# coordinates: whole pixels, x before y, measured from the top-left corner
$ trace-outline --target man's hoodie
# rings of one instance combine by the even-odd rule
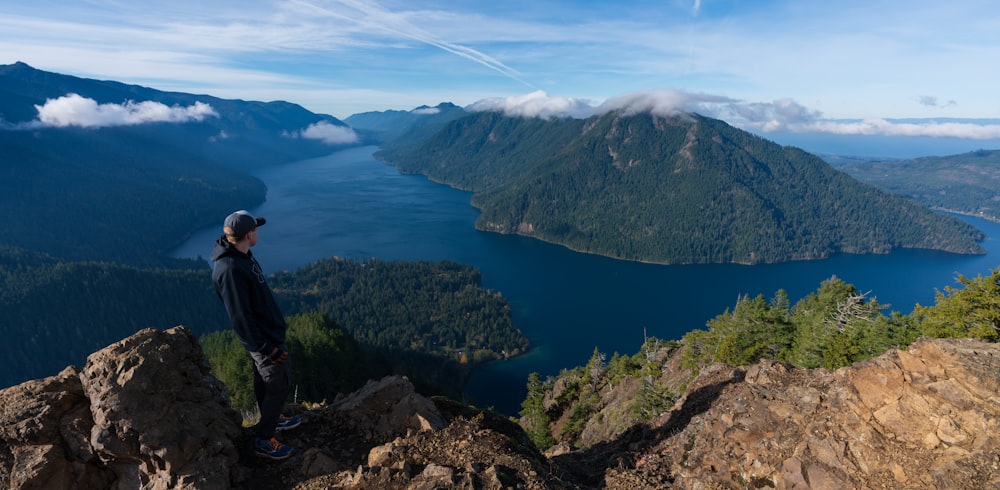
[[[284,344],[287,327],[281,312],[266,282],[261,267],[250,251],[243,253],[227,241],[224,236],[216,241],[210,257],[213,263],[213,280],[215,291],[226,307],[234,330],[242,344],[248,351],[257,352],[265,356],[269,355],[274,348]]]

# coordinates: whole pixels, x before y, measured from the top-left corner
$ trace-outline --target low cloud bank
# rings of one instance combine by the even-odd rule
[[[523,95],[483,99],[468,106],[466,110],[477,112],[501,112],[509,116],[520,117],[558,118],[562,117],[585,118],[594,114],[595,108],[583,100],[570,97],[550,96],[542,90]]]
[[[135,102],[127,101],[122,104],[98,104],[95,100],[71,93],[55,99],[48,99],[44,105],[34,105],[38,112],[38,120],[35,126],[59,127],[74,126],[88,128],[135,125],[153,122],[161,122],[180,123],[192,121],[200,121],[207,117],[218,117],[218,113],[208,104],[197,102],[187,107],[175,106],[171,107],[161,103],[152,101]]]
[[[308,139],[312,139],[319,140],[328,145],[334,145],[354,143],[359,140],[358,136],[350,127],[335,125],[325,121],[321,121],[310,125],[293,136]]]
[[[821,111],[810,109],[789,98],[766,102],[748,102],[717,95],[693,93],[669,89],[661,89],[630,93],[615,97],[595,106],[582,99],[549,95],[542,91],[510,97],[484,99],[465,107],[470,111],[497,111],[515,117],[533,117],[546,118],[561,117],[584,118],[613,111],[621,111],[630,114],[646,112],[662,116],[671,116],[684,113],[695,113],[723,120],[744,130],[767,133],[773,132],[822,133],[845,135],[868,135],[974,139],[1000,139],[1000,123],[951,120],[945,122],[932,120],[912,121],[895,121],[884,119],[873,119],[854,121],[824,119]]]
[[[871,119],[855,122],[819,121],[803,127],[799,132],[818,132],[845,135],[917,136],[924,137],[970,139],[980,140],[991,139],[1000,139],[1000,124],[990,124],[955,122],[942,122],[932,121],[916,123],[891,121],[883,119]]]

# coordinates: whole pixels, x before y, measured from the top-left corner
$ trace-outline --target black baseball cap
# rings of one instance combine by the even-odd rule
[[[246,234],[260,226],[264,225],[267,221],[262,217],[255,217],[245,210],[240,210],[231,214],[225,219],[223,229],[225,234],[230,237],[239,238],[246,236]]]

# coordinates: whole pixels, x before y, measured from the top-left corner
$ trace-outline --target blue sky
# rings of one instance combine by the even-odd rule
[[[122,81],[161,89],[251,100],[287,100],[339,118],[366,111],[411,108],[448,101],[464,106],[504,108],[522,114],[579,114],[615,107],[697,111],[761,133],[817,132],[837,134],[942,137],[987,141],[1000,140],[1000,1],[959,1],[667,0],[574,1],[312,0],[273,1],[191,0],[35,0],[0,4],[0,63],[25,62],[37,68],[84,77]]]

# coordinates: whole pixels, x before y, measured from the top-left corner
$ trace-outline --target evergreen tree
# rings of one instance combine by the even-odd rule
[[[544,406],[544,398],[547,387],[542,381],[539,373],[533,372],[528,375],[527,386],[527,396],[521,405],[522,409],[519,413],[525,430],[530,439],[538,448],[545,450],[552,446],[555,442],[550,433],[549,428],[550,418]]]
[[[944,291],[937,291],[935,295],[936,304],[931,308],[916,304],[912,315],[917,319],[920,331],[925,335],[935,337],[972,337],[994,342],[1000,340],[1000,267],[992,270],[988,276],[978,275],[972,279],[958,274],[957,281],[964,287],[960,289],[945,285]]]
[[[286,339],[293,365],[293,392],[303,401],[319,402],[335,398],[338,393],[347,393],[361,387],[368,379],[376,379],[389,373],[386,363],[377,356],[366,354],[360,350],[355,340],[327,317],[318,313],[310,313],[287,317],[288,329]],[[253,410],[256,406],[253,390],[253,369],[250,355],[238,340],[232,329],[206,334],[200,338],[201,345],[212,366],[212,373],[226,385],[234,408],[245,411]]]

